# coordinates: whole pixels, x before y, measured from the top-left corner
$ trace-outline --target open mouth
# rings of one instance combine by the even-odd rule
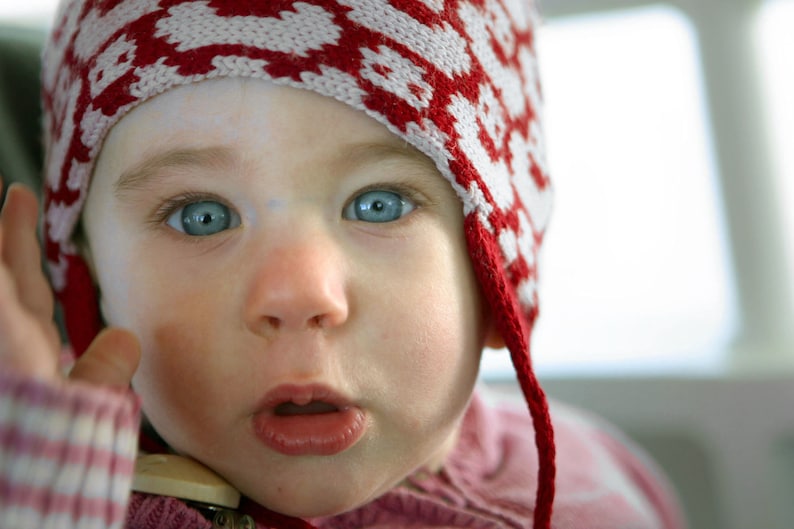
[[[287,456],[322,455],[333,455],[346,450],[359,441],[366,429],[366,415],[362,409],[328,387],[317,385],[304,386],[290,385],[282,385],[267,393],[263,400],[260,409],[253,417],[253,430],[258,439],[271,449]]]
[[[332,413],[340,411],[338,406],[322,401],[313,401],[304,405],[303,405],[292,402],[285,402],[276,406],[273,413],[277,416],[312,415],[316,415]]]

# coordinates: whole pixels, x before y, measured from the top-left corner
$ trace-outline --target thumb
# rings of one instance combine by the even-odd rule
[[[78,360],[69,374],[69,379],[107,386],[117,389],[127,389],[138,365],[140,357],[140,346],[137,339],[131,332],[117,328],[109,328],[102,331]]]

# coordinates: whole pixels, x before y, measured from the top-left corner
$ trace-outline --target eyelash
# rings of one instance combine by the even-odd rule
[[[221,198],[213,194],[197,192],[188,192],[169,199],[162,203],[154,212],[152,218],[152,224],[158,226],[164,224],[174,212],[181,208],[196,202],[207,201],[215,201],[225,205],[231,209],[235,209]]]
[[[214,194],[198,192],[186,192],[163,202],[155,211],[152,216],[152,224],[158,226],[164,224],[176,210],[196,202],[205,201],[216,201],[225,205],[231,209],[235,209],[228,202]],[[400,195],[413,203],[416,210],[426,206],[431,202],[413,187],[405,184],[393,183],[377,183],[368,185],[355,191],[345,203],[342,209],[344,210],[355,198],[369,191],[381,190],[395,193]]]
[[[399,195],[413,203],[416,210],[426,206],[431,202],[421,193],[411,186],[406,184],[390,182],[392,183],[377,183],[368,185],[355,191],[347,200],[344,204],[342,210],[348,207],[358,196],[371,191],[385,191],[395,193]]]

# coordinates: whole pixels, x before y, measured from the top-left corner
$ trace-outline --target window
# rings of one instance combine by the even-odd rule
[[[767,114],[770,118],[772,145],[778,168],[776,181],[781,201],[780,206],[785,222],[785,236],[788,248],[788,262],[794,265],[794,149],[791,142],[794,137],[794,64],[791,59],[794,55],[794,33],[790,30],[794,24],[794,2],[790,0],[777,0],[764,3],[758,19],[759,48],[764,76],[765,99],[767,103]]]
[[[533,343],[533,357],[540,373],[676,369],[714,361],[726,347],[735,328],[735,305],[724,241],[717,182],[711,158],[694,32],[685,16],[673,8],[654,6],[603,14],[550,19],[539,33],[539,51],[545,91],[550,170],[556,191],[555,206],[543,250],[540,274],[541,313]],[[485,376],[509,368],[507,355],[485,355]]]
[[[27,0],[23,1],[13,0],[8,0],[0,3],[0,21],[6,20],[29,25],[37,25],[48,24],[54,13],[58,0]]]

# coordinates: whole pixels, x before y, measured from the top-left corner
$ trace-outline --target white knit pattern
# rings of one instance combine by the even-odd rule
[[[536,253],[548,219],[551,199],[542,138],[541,101],[532,31],[537,23],[535,10],[524,0],[447,1],[433,0],[403,4],[388,0],[304,0],[270,14],[235,12],[235,3],[209,0],[176,2],[165,10],[158,0],[124,0],[107,12],[95,6],[79,17],[86,0],[70,0],[58,23],[60,30],[47,48],[43,73],[48,135],[47,183],[51,192],[47,204],[48,236],[64,255],[71,253],[70,237],[81,210],[94,161],[109,129],[134,106],[172,87],[221,76],[252,77],[312,90],[364,111],[429,156],[459,195],[466,214],[474,214],[487,232],[492,233],[508,278],[527,313],[534,311],[536,293],[528,293],[536,275]],[[393,98],[395,104],[383,109],[370,104],[370,97]],[[226,46],[230,51],[203,58],[199,54]],[[80,108],[79,97],[88,95],[88,105]],[[352,32],[363,35],[360,42],[351,41]],[[143,22],[155,15],[148,27]]]

